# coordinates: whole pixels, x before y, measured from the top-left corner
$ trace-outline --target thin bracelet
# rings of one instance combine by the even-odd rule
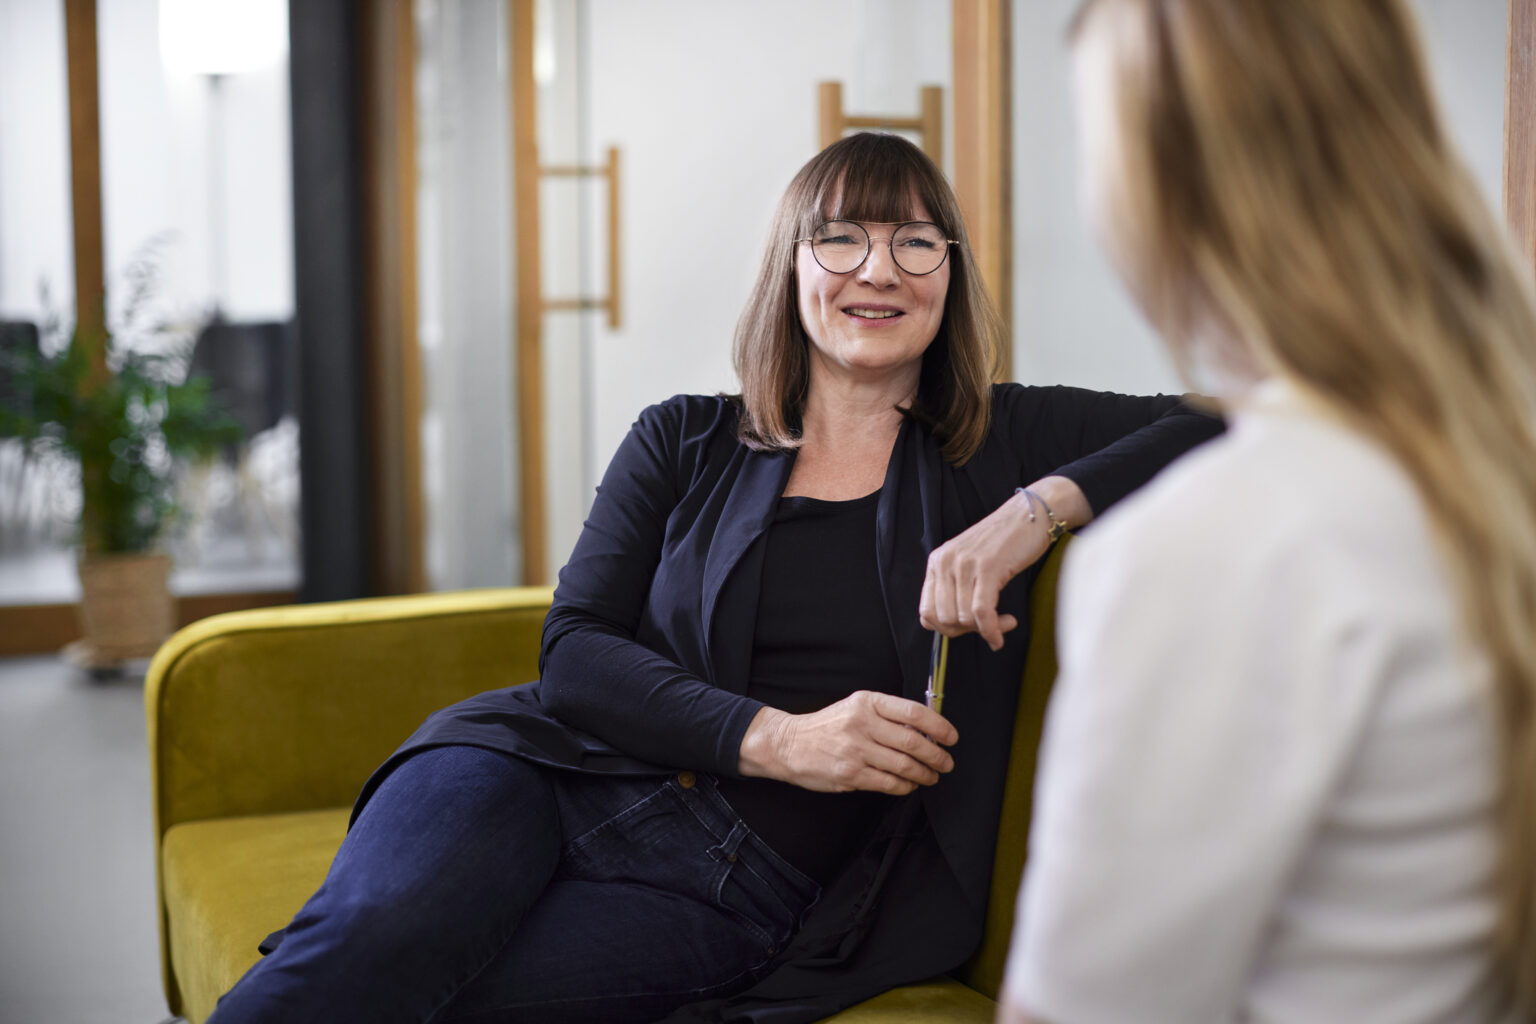
[[[1023,494],[1026,499],[1030,523],[1036,519],[1033,509],[1032,501],[1038,501],[1051,524],[1048,530],[1048,537],[1053,542],[1059,539],[1068,528],[1066,523],[1057,519],[1048,504],[1038,494],[1027,488],[1017,487],[1014,494]]]
[[[1026,508],[1028,517],[1028,521],[1032,523],[1036,521],[1036,517],[1032,501],[1033,493],[1022,487],[1016,487],[1014,494],[1017,495],[1021,494],[1025,495],[1026,501]]]

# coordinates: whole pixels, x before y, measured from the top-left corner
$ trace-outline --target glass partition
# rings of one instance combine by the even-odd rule
[[[47,323],[74,307],[74,288],[71,236],[69,134],[63,4],[0,0],[0,347],[37,348],[45,344]],[[70,522],[78,505],[77,486],[66,463],[29,455],[17,438],[0,437],[0,605],[69,599],[72,573],[58,571],[56,555],[68,541]],[[7,390],[3,399],[15,401]]]
[[[512,298],[509,120],[506,11],[504,3],[416,0],[416,33],[418,338],[422,378],[421,473],[425,535],[422,546],[427,587],[434,590],[513,583],[520,577],[514,498]]]
[[[167,354],[178,373],[205,372],[246,435],[212,460],[178,468],[177,500],[188,514],[162,541],[175,559],[171,587],[179,596],[294,590],[298,583],[298,428],[295,411],[290,170],[285,0],[247,0],[219,7],[220,18],[207,19],[207,5],[169,0],[97,0],[97,27],[103,248],[109,329],[121,346]],[[62,3],[0,0],[0,321],[21,321],[41,328],[0,328],[7,345],[32,336],[46,357],[61,349],[74,316],[69,140]],[[65,460],[25,454],[16,440],[0,438],[0,605],[70,603],[79,596],[73,549],[79,504],[78,475]],[[202,62],[177,62],[177,51]]]

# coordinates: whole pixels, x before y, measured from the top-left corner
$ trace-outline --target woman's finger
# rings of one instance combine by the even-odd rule
[[[871,693],[873,708],[885,722],[901,727],[903,732],[895,733],[887,731],[884,735],[891,738],[887,744],[902,749],[908,749],[904,745],[912,742],[908,732],[917,734],[919,738],[942,753],[942,746],[950,746],[958,741],[958,733],[948,720],[924,704],[891,694]]]

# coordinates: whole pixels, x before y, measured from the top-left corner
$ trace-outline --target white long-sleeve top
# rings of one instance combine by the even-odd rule
[[[1271,381],[1234,413],[1228,434],[1198,450],[1106,516],[1068,552],[1058,621],[1061,671],[1046,723],[1031,844],[1006,980],[1019,1003],[1050,1024],[1195,1024],[1236,1021],[1270,1024],[1395,1024],[1497,1020],[1486,992],[1495,917],[1494,742],[1485,661],[1467,642],[1459,605],[1416,489],[1388,453],[1309,406],[1297,390]]]

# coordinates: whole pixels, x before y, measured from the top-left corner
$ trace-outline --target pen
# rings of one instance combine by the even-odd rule
[[[948,637],[935,631],[930,660],[930,670],[926,695],[926,702],[928,707],[941,714],[944,695],[945,675],[947,667]]]

